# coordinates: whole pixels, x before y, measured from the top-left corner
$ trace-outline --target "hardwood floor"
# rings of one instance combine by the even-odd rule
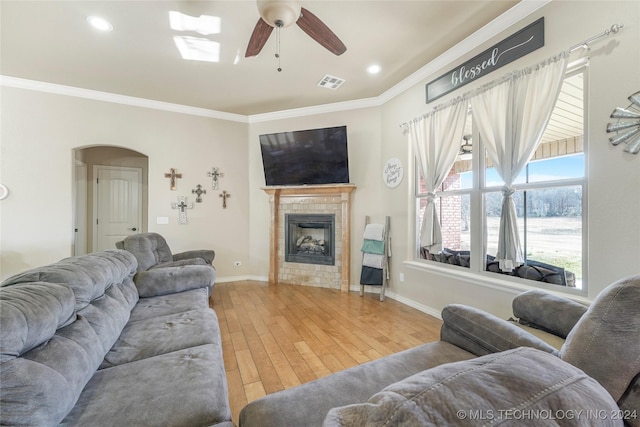
[[[220,323],[224,359],[233,419],[237,423],[240,410],[249,402],[270,393],[299,385],[344,369],[431,341],[439,340],[440,320],[388,298],[380,303],[378,294],[366,294],[361,298],[357,292],[342,293],[338,290],[290,285],[269,285],[264,282],[242,281],[216,284],[211,301]]]

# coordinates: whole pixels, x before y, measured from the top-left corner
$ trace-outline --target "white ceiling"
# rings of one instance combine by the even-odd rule
[[[245,60],[244,53],[252,31],[259,17],[255,0],[212,1],[15,1],[1,0],[0,5],[0,75],[173,103],[234,114],[249,115],[377,97],[515,5],[519,1],[495,0],[446,1],[412,0],[303,1],[303,5],[330,27],[347,46],[347,50],[341,57],[331,54],[294,25],[281,31],[281,72],[277,71],[278,63],[275,56],[275,31],[259,56]],[[174,31],[168,26],[168,13],[171,9],[191,16],[210,15],[221,17],[222,31],[207,38],[221,43],[221,61],[217,63],[182,60],[173,42]],[[87,15],[99,15],[109,20],[115,29],[109,33],[99,33],[87,25]],[[345,83],[336,91],[315,86],[327,74],[346,79]],[[381,65],[382,73],[368,76],[365,68],[374,63]],[[236,66],[232,62],[239,51],[242,58]]]

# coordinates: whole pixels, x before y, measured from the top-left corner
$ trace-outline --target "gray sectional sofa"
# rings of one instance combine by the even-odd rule
[[[218,321],[215,312],[209,308],[209,292],[215,280],[215,270],[211,267],[199,266],[189,274],[179,275],[177,269],[166,282],[147,281],[140,290],[133,281],[138,264],[131,252],[114,250],[65,259],[54,264],[33,269],[7,279],[0,286],[0,424],[10,426],[232,426]]]
[[[240,413],[240,427],[336,426],[410,426],[489,425],[640,426],[640,274],[618,281],[602,291],[588,308],[567,299],[536,291],[527,292],[514,299],[514,313],[520,317],[514,321],[507,321],[468,306],[452,305],[444,308],[441,341],[427,344],[348,369],[300,386],[269,395],[248,404]]]
[[[513,299],[514,321],[506,321],[466,305],[450,305],[443,309],[441,339],[250,402],[240,413],[240,427],[367,426],[521,425],[620,426],[640,427],[640,275],[620,280],[603,291],[588,308],[574,302],[542,292],[529,291]],[[120,249],[66,259],[13,276],[0,284],[0,426],[232,426],[217,316],[207,303],[216,271],[207,265],[178,265],[161,272],[155,287],[146,275],[140,288],[134,281],[140,271],[135,255]]]

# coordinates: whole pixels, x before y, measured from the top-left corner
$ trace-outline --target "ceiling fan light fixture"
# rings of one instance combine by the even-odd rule
[[[261,17],[266,23],[275,28],[284,28],[292,25],[299,19],[302,9],[300,0],[281,1],[279,0],[258,0],[257,5],[258,11]]]

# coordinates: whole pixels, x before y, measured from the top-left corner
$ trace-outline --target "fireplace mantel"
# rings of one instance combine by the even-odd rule
[[[280,246],[285,244],[280,240],[282,223],[281,212],[289,204],[308,204],[309,206],[340,205],[340,236],[335,238],[341,240],[340,269],[340,289],[348,292],[350,284],[350,214],[351,194],[357,187],[353,184],[336,184],[331,185],[280,186],[261,187],[269,196],[270,208],[270,248],[269,283],[277,284],[280,280],[279,268],[283,260],[280,256]]]

